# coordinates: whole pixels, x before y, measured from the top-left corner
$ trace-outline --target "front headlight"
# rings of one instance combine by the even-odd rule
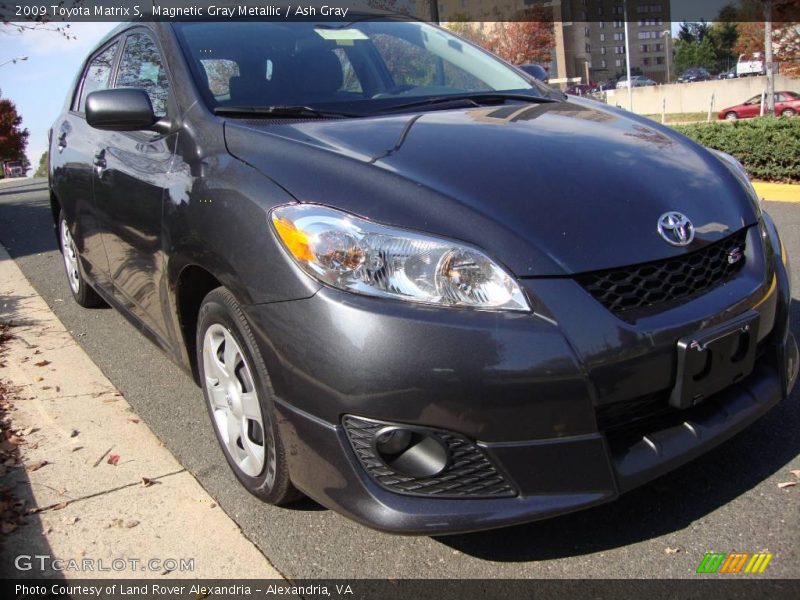
[[[761,200],[754,188],[744,167],[736,158],[729,154],[712,148],[707,148],[713,153],[729,168],[740,181],[745,190],[748,194],[754,206],[757,215],[760,219],[763,211]]]
[[[479,250],[450,240],[374,223],[344,212],[317,205],[299,204],[276,207],[271,213],[272,224],[285,249],[307,273],[327,285],[351,292],[433,305],[497,310],[530,311],[529,305],[514,278]]]

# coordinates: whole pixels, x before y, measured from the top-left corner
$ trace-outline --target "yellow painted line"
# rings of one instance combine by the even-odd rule
[[[800,184],[785,184],[762,182],[755,181],[753,184],[758,196],[768,201],[789,202],[800,203]]]

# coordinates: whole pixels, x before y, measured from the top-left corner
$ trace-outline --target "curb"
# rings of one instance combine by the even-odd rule
[[[800,184],[787,184],[764,182],[754,181],[752,182],[758,196],[767,201],[788,202],[800,202]]]
[[[0,558],[0,577],[127,578],[247,578],[274,579],[283,578],[189,472],[185,470],[145,424],[37,294],[5,249],[0,246],[0,320],[14,323],[0,366],[0,376],[16,390],[10,422],[20,439],[20,464],[4,466],[6,473],[0,473],[0,485],[11,488],[15,497],[26,501],[28,515],[17,528],[4,536]]]

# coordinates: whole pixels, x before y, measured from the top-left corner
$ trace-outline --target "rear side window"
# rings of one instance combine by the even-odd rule
[[[91,60],[82,81],[80,97],[78,103],[78,112],[84,112],[86,96],[90,93],[94,91],[106,89],[109,87],[110,77],[113,65],[113,61],[119,44],[115,42]]]
[[[156,117],[162,117],[166,115],[167,98],[169,91],[169,84],[164,65],[157,47],[152,39],[144,34],[131,34],[126,40],[115,83],[115,87],[131,87],[143,89],[149,94]]]

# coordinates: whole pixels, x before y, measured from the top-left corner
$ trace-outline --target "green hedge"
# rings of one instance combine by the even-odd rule
[[[729,122],[706,123],[674,126],[676,130],[703,145],[729,153],[740,161],[753,179],[783,182],[800,182],[800,117],[763,117],[754,119]]]

